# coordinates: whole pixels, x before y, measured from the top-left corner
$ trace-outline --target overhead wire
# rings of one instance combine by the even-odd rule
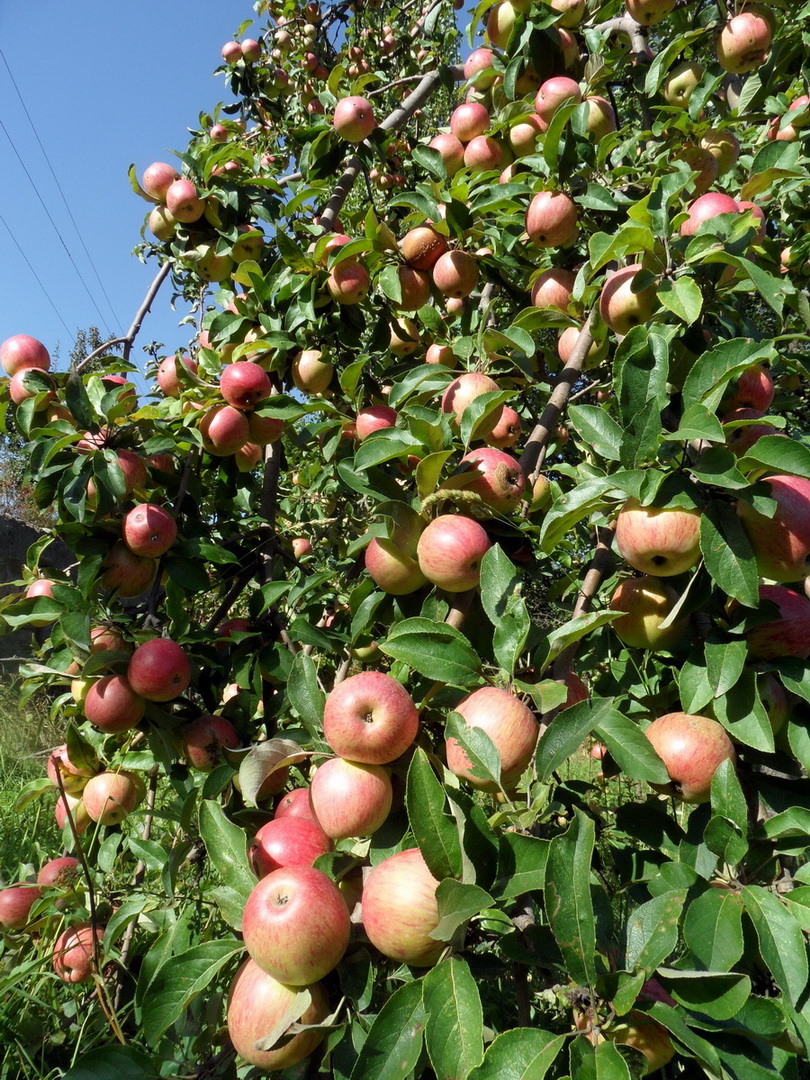
[[[26,254],[4,217],[0,213],[0,222],[5,227],[14,243],[31,272],[66,331],[71,340],[74,334],[69,328],[56,305]]]

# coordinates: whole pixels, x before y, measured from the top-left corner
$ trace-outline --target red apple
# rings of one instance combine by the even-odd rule
[[[292,539],[291,546],[295,558],[300,559],[312,554],[313,550],[312,545],[308,539],[303,537],[297,537]]]
[[[486,506],[498,513],[505,514],[515,509],[522,499],[527,481],[517,459],[497,448],[485,447],[471,451],[462,458],[458,469],[445,483],[450,487],[458,487],[478,495]],[[479,474],[470,483],[467,479],[471,472]]]
[[[24,928],[29,921],[31,909],[36,901],[41,897],[41,889],[36,885],[25,883],[18,883],[0,890],[0,927],[9,930],[18,930]]]
[[[555,76],[542,83],[537,93],[534,104],[535,112],[547,127],[559,107],[568,103],[582,103],[583,97],[579,84],[572,79],[565,76]]]
[[[649,506],[643,508],[636,499],[632,498],[626,502],[617,519],[615,533],[616,545],[621,555],[635,570],[657,577],[673,576],[684,572],[696,564],[700,556],[700,510],[696,508],[684,509]]]
[[[94,682],[86,694],[83,705],[85,717],[100,730],[108,734],[117,734],[136,727],[145,714],[145,700],[134,692],[125,676],[121,675],[108,675]]]
[[[625,0],[627,10],[631,17],[642,26],[652,26],[660,22],[674,10],[676,5],[676,0]]]
[[[444,253],[436,262],[432,271],[433,281],[437,288],[443,295],[453,297],[465,297],[470,295],[476,287],[478,280],[478,267],[476,259],[471,255],[463,251],[453,250]]]
[[[544,190],[535,195],[526,212],[525,228],[530,240],[538,247],[560,247],[570,245],[575,240],[577,232],[578,212],[577,203],[566,193]]]
[[[724,760],[737,761],[734,747],[723,726],[711,718],[679,712],[659,716],[646,730],[645,734],[664,763],[671,780],[670,787],[655,787],[667,793],[676,793],[687,803],[709,802],[712,777]]]
[[[477,521],[462,515],[441,515],[433,520],[422,533],[417,548],[417,556],[420,568],[428,581],[448,592],[463,592],[477,587],[480,579],[481,562],[490,545],[489,537]]]
[[[751,423],[729,430],[726,439],[726,445],[736,457],[742,457],[764,436],[781,434],[772,424]],[[747,408],[737,408],[721,417],[721,423],[724,429],[735,422],[745,420],[760,420],[766,415],[763,411]]]
[[[387,538],[373,538],[364,553],[364,565],[376,584],[387,593],[397,596],[407,595],[422,587],[427,581],[415,557],[416,549],[414,544],[412,552],[401,547],[395,540]]]
[[[531,304],[539,309],[556,308],[562,311],[566,311],[571,301],[576,278],[573,272],[560,267],[554,267],[540,274],[534,281],[531,291]]]
[[[319,825],[311,803],[309,788],[294,788],[281,797],[275,808],[275,819],[282,819],[286,817],[299,817],[308,820],[314,824]]]
[[[335,687],[326,699],[323,722],[324,737],[336,754],[356,762],[379,765],[389,763],[406,751],[416,736],[418,728],[418,713],[411,697],[401,684],[390,676],[380,672],[366,671],[346,679]]]
[[[440,405],[442,412],[454,414],[456,421],[460,423],[467,408],[475,399],[486,393],[496,392],[500,389],[497,383],[488,376],[480,372],[468,372],[455,379],[447,388],[442,396]],[[495,409],[477,423],[474,429],[474,437],[484,439],[489,435],[501,419],[502,406]]]
[[[81,795],[71,795],[67,794],[63,797],[58,793],[54,810],[54,814],[58,828],[63,831],[67,823],[69,809],[77,834],[81,836],[86,832],[91,822],[89,815],[81,799]]]
[[[296,996],[300,991],[277,981],[248,959],[239,969],[230,989],[227,1008],[227,1024],[229,1036],[238,1055],[248,1063],[265,1072],[281,1071],[298,1064],[313,1052],[324,1038],[326,1031],[317,1027],[331,1013],[327,993],[319,982],[307,987],[311,1000],[297,1022],[311,1028],[298,1033],[271,1050],[257,1050],[255,1044],[281,1025],[287,1027],[285,1020],[295,1008]],[[278,1030],[279,1039],[284,1034],[283,1030]]]
[[[202,217],[205,210],[205,202],[199,197],[196,186],[189,179],[178,179],[173,182],[167,190],[165,198],[167,209],[175,220],[182,223],[193,223]]]
[[[155,162],[144,170],[141,180],[141,186],[146,193],[158,202],[164,202],[169,188],[176,181],[180,179],[180,175],[174,167],[169,164],[161,162]]]
[[[249,424],[245,414],[230,405],[214,406],[203,414],[200,424],[200,432],[205,450],[213,456],[231,456],[249,439]]]
[[[102,825],[117,825],[138,806],[144,797],[144,786],[140,777],[132,772],[120,771],[106,771],[96,775],[89,780],[82,793],[82,801],[89,818]]]
[[[634,326],[646,324],[657,306],[657,291],[654,284],[640,290],[636,284],[636,279],[643,269],[642,264],[637,263],[608,274],[600,296],[599,309],[601,317],[605,324],[618,335],[626,335]]]
[[[342,99],[337,103],[333,118],[333,127],[339,136],[349,142],[357,144],[365,140],[375,129],[377,124],[371,104],[366,98],[358,96],[351,96]]]
[[[258,830],[250,847],[249,860],[258,878],[284,866],[311,866],[320,855],[330,852],[334,845],[317,822],[306,817],[289,814],[270,820]]]
[[[55,941],[52,960],[55,972],[64,982],[73,984],[91,981],[95,969],[94,939],[102,941],[104,934],[104,927],[97,926],[95,930],[89,922],[77,924],[65,930]]]
[[[312,777],[310,792],[311,804],[321,826],[332,840],[371,836],[386,822],[390,811],[393,797],[391,780],[387,770],[378,765],[366,764],[335,757],[320,765]]]
[[[362,441],[374,432],[395,427],[398,413],[388,406],[372,406],[358,412],[355,425],[357,441]]]
[[[439,133],[427,144],[431,148],[436,149],[442,157],[448,177],[453,177],[462,168],[464,161],[464,145],[453,133]]]
[[[689,619],[679,619],[662,630],[661,625],[670,614],[679,598],[677,592],[658,578],[645,576],[622,581],[614,592],[609,605],[612,610],[626,612],[611,624],[623,643],[632,647],[651,650],[671,650],[682,643],[689,629]]]
[[[400,287],[401,299],[397,304],[392,301],[392,306],[398,311],[415,312],[429,302],[431,294],[431,279],[428,273],[404,264],[397,268]]]
[[[129,664],[127,674],[130,684],[135,692],[150,701],[165,702],[173,700],[185,691],[191,680],[191,671],[187,655],[181,646],[167,638],[153,638],[140,645],[134,652]]]
[[[37,884],[41,887],[57,887],[65,889],[73,888],[81,875],[80,863],[75,857],[65,856],[50,860],[43,864],[37,876]]]
[[[471,693],[457,705],[454,711],[462,716],[469,727],[481,729],[488,735],[498,750],[502,767],[502,785],[508,789],[515,785],[532,758],[539,734],[539,726],[531,710],[517,697],[503,689],[488,686]],[[455,739],[449,737],[446,742],[447,768],[476,788],[485,791],[498,791],[498,785],[473,775],[472,767],[465,752]]]
[[[58,769],[66,793],[71,795],[80,793],[89,778],[94,775],[93,770],[82,766],[77,766],[69,759],[67,745],[63,744],[52,751],[47,759],[46,772],[53,785],[58,787],[57,774]]]
[[[558,355],[563,365],[568,363],[578,342],[581,331],[579,327],[569,325],[560,335],[557,346]],[[601,340],[594,338],[588,348],[583,364],[584,370],[589,370],[598,366],[606,359],[608,352],[608,343],[606,338]]]
[[[474,173],[500,170],[503,165],[503,150],[500,143],[494,138],[482,135],[478,135],[465,145],[464,161],[465,167]]]
[[[249,361],[238,361],[226,366],[220,378],[220,392],[227,403],[236,408],[244,410],[251,410],[263,399],[272,394],[272,386],[268,374],[256,363]]]
[[[351,925],[345,900],[334,882],[324,873],[309,866],[285,866],[263,877],[253,889],[245,905],[242,928],[245,945],[252,960],[275,979],[289,986],[305,986],[325,976],[338,965],[348,945]]]
[[[11,378],[8,385],[9,396],[14,404],[18,406],[25,401],[42,395],[41,399],[35,406],[35,412],[42,412],[48,409],[56,400],[55,384],[51,376],[40,368],[32,367],[19,369]],[[40,384],[43,380],[55,389],[45,390]]]
[[[0,362],[7,375],[13,376],[19,371],[25,369],[37,369],[45,371],[49,370],[51,362],[50,354],[44,344],[31,336],[23,334],[18,334],[6,339],[0,346]]]
[[[754,551],[760,576],[779,582],[792,582],[805,578],[810,572],[810,480],[790,475],[771,475],[765,481],[769,486],[768,496],[777,503],[774,517],[765,517],[744,500],[737,501],[737,513],[741,518]]]
[[[493,59],[493,54],[491,50],[484,47],[480,47],[472,52],[465,60],[463,70],[464,79],[471,82],[476,89],[481,90],[487,89],[495,82],[498,77],[492,65]]]
[[[260,415],[254,411],[248,415],[249,439],[251,443],[261,446],[265,446],[276,442],[281,435],[284,427],[284,421],[273,417]]]
[[[770,24],[763,14],[753,11],[746,11],[732,17],[722,30],[717,41],[717,58],[720,65],[728,72],[739,75],[756,70],[765,62],[771,42],[772,34]]]
[[[510,407],[504,406],[498,423],[486,438],[488,445],[501,449],[510,448],[516,444],[521,434],[521,422],[519,414]]]
[[[731,197],[722,193],[710,191],[702,195],[690,205],[687,218],[680,227],[681,236],[694,236],[703,222],[711,220],[721,214],[734,213],[739,213],[740,209],[739,204]]]
[[[325,392],[329,386],[334,372],[334,366],[324,358],[322,351],[317,349],[307,349],[299,352],[292,361],[291,368],[291,376],[296,387],[303,392],[310,394],[317,394]]]
[[[448,243],[446,238],[428,225],[420,225],[408,231],[400,242],[399,247],[404,261],[410,266],[418,270],[426,271],[431,270],[437,261],[448,249]]]
[[[177,528],[175,520],[169,512],[162,507],[151,504],[142,504],[135,507],[125,515],[122,525],[123,538],[129,549],[136,555],[154,558],[159,558],[171,547],[177,537]]]
[[[182,743],[184,758],[189,766],[208,773],[223,762],[223,749],[237,749],[241,745],[241,741],[232,723],[223,717],[214,715],[204,715],[183,726],[177,731]]]
[[[768,369],[761,364],[754,364],[728,383],[719,407],[723,411],[741,408],[757,409],[766,412],[773,402],[775,390],[773,380]]]
[[[446,946],[429,935],[439,924],[438,905],[435,894],[439,883],[430,872],[418,848],[411,848],[388,857],[373,868],[364,885],[362,900],[363,925],[368,938],[381,953],[391,959],[414,966],[422,967],[434,965]]]
[[[327,290],[332,298],[338,303],[345,306],[360,304],[368,294],[370,287],[370,277],[367,270],[362,264],[350,259],[346,259],[333,267],[326,281]]]
[[[490,125],[490,116],[488,110],[481,103],[469,102],[457,107],[451,115],[450,122],[451,133],[461,144],[467,144],[477,137],[484,135]]]
[[[157,567],[156,560],[139,556],[132,553],[123,541],[117,541],[102,562],[104,572],[99,580],[103,588],[117,591],[118,595],[123,598],[130,598],[142,595],[151,585],[154,579]]]
[[[772,621],[761,624],[746,634],[749,654],[755,660],[770,660],[785,657],[795,657],[802,659],[810,658],[810,600],[796,592],[780,585],[762,585],[759,589],[760,601],[768,601],[776,606],[778,614]]]

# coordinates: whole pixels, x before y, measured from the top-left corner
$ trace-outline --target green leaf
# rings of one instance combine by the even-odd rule
[[[429,679],[463,687],[479,679],[480,659],[463,634],[448,624],[438,624],[432,620],[418,617],[397,622],[392,626],[386,639],[380,646],[382,652],[405,663],[414,670]]]
[[[557,499],[545,515],[540,535],[540,543],[543,551],[550,553],[554,551],[566,535],[573,529],[575,525],[606,505],[609,492],[615,487],[608,477],[581,482],[569,492]]]
[[[550,843],[546,868],[545,899],[547,915],[555,938],[563,955],[568,976],[577,983],[591,987],[595,985],[597,973],[596,962],[596,930],[590,885],[591,865],[595,841],[595,826],[593,820],[587,817],[577,808],[573,822],[563,834],[552,839]]]
[[[69,1069],[62,1074],[64,1080],[109,1080],[113,1075],[130,1080],[159,1080],[159,1073],[145,1054],[131,1046],[116,1045],[97,1048],[80,1055]]]
[[[731,506],[723,503],[713,502],[706,507],[700,521],[700,546],[706,567],[711,577],[722,590],[748,607],[758,607],[758,572],[750,542],[739,518]]]
[[[548,1032],[532,1028],[521,1028],[517,1027],[497,1035],[486,1051],[483,1062],[469,1074],[468,1080],[543,1080],[565,1044],[565,1035],[554,1036]]]
[[[626,336],[617,348],[612,367],[620,423],[625,432],[621,449],[621,461],[626,467],[634,468],[652,459],[657,449],[661,430],[660,414],[667,402],[668,348],[666,340],[658,334],[650,331],[645,327],[635,327]]]
[[[624,433],[619,424],[604,409],[594,406],[574,406],[569,407],[569,415],[574,427],[585,444],[606,460],[619,461],[621,456],[620,452]]]
[[[536,765],[538,777],[541,781],[547,780],[556,769],[581,746],[584,740],[605,718],[608,722],[614,711],[610,702],[606,699],[599,699],[595,702],[589,701],[580,702],[558,714],[542,734],[539,740],[536,756]]]
[[[148,994],[143,1003],[141,1025],[144,1037],[149,1043],[157,1044],[163,1034],[182,1017],[184,1011],[194,997],[208,988],[221,969],[236,955],[242,951],[244,945],[233,939],[224,939],[199,943],[183,953],[169,958],[158,970],[151,980]]]
[[[715,414],[701,404],[696,404],[687,409],[681,418],[677,431],[663,435],[665,441],[684,442],[694,439],[700,439],[720,443],[725,443],[726,433]]]
[[[496,894],[501,899],[508,899],[525,893],[543,890],[545,886],[546,870],[550,840],[530,836],[515,832],[501,832],[499,839],[499,851],[498,874],[496,885]]]
[[[739,463],[740,469],[745,472],[759,466],[764,466],[775,471],[810,479],[810,448],[791,439],[776,435],[768,435],[759,439]]]
[[[709,1066],[714,1076],[722,1076],[722,1071],[718,1052],[712,1044],[696,1034],[687,1025],[679,1012],[672,1007],[657,1001],[646,1013],[660,1023],[669,1031],[702,1062]]]
[[[702,403],[712,410],[719,404],[726,386],[731,379],[736,378],[748,367],[755,363],[772,359],[776,356],[773,344],[769,342],[762,343],[743,338],[736,338],[728,341],[723,341],[700,356],[696,361],[685,380],[683,390],[683,405],[685,411],[695,404]]]
[[[808,979],[808,958],[803,934],[799,925],[781,901],[772,893],[760,886],[743,886],[741,893],[744,906],[755,928],[762,958],[789,1002],[795,1006],[804,993]]]
[[[199,813],[199,826],[201,836],[205,844],[208,857],[225,884],[242,897],[244,903],[255,885],[255,880],[248,867],[245,833],[226,817],[219,803],[212,800],[206,800],[201,803]]]
[[[677,947],[679,923],[686,897],[686,890],[677,889],[666,892],[639,906],[628,918],[625,930],[625,966],[630,972],[639,969],[651,972],[668,958]]]
[[[544,668],[570,645],[579,640],[599,627],[606,625],[622,616],[623,612],[603,611],[597,612],[587,612],[573,618],[554,630],[547,638],[549,652],[544,661]]]
[[[448,877],[438,885],[436,892],[440,920],[436,928],[429,935],[439,941],[450,941],[459,928],[465,924],[475,915],[493,905],[493,898],[488,892],[474,884],[465,884]]]
[[[704,646],[707,679],[713,688],[713,696],[717,698],[725,694],[735,686],[742,675],[747,657],[747,645],[744,640],[719,643],[706,642]]]
[[[309,756],[298,744],[289,739],[275,738],[256,744],[242,759],[239,766],[239,779],[242,795],[246,802],[256,805],[258,795],[263,784],[271,774],[289,765],[305,760]]]
[[[611,755],[625,774],[632,779],[667,785],[670,779],[665,766],[654,750],[648,738],[635,722],[627,718],[617,710],[612,710],[604,716],[595,730],[596,736],[606,745]]]
[[[617,1045],[607,1039],[594,1047],[586,1037],[580,1036],[571,1041],[569,1055],[571,1076],[579,1080],[631,1080],[631,1074],[627,1063]],[[628,1051],[632,1055],[634,1051]]]
[[[735,1016],[746,1003],[751,993],[751,980],[747,976],[720,972],[695,971],[691,972],[659,967],[657,975],[671,995],[686,1008],[706,1015],[716,1020],[728,1020]]]
[[[680,277],[675,279],[664,278],[659,286],[657,295],[663,306],[672,312],[683,322],[690,325],[698,319],[701,313],[703,304],[703,298],[699,287],[691,277]]]
[[[748,833],[748,814],[746,801],[733,762],[725,759],[716,770],[711,782],[711,804],[713,813],[721,815],[734,825],[742,837],[746,837]]]
[[[406,1080],[414,1070],[422,1050],[426,1011],[423,1002],[423,980],[417,980],[399,987],[387,1000],[373,1022],[351,1073],[351,1080]]]
[[[405,798],[409,822],[417,844],[431,873],[439,882],[448,877],[458,877],[461,873],[461,846],[457,828],[451,816],[447,813],[444,789],[436,775],[424,750],[420,747],[415,750],[408,769]]]
[[[514,565],[499,545],[495,544],[483,556],[481,568],[481,594],[482,606],[493,625],[497,627],[507,608],[510,598],[519,586],[521,578]]]
[[[436,966],[423,979],[423,1001],[426,1014],[425,1033],[425,1044],[431,1064],[438,1080],[457,1080],[468,1075],[483,1060],[483,1013],[477,985],[465,961],[452,956]]]
[[[316,731],[322,727],[325,699],[325,695],[318,685],[317,668],[311,656],[299,651],[295,656],[286,686],[287,696],[292,707],[310,731]]]

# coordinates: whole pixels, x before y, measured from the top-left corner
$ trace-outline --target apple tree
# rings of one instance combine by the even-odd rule
[[[30,853],[4,869],[2,987],[40,1047],[5,1038],[6,1066],[21,1076],[242,1077],[263,1071],[340,1080],[689,1077],[741,1079],[808,1076],[810,883],[810,468],[805,357],[810,340],[807,55],[810,3],[674,0],[484,0],[469,14],[459,4],[273,0],[223,46],[221,71],[234,99],[205,114],[177,159],[131,170],[133,189],[149,203],[140,251],[157,273],[127,332],[58,374],[32,327],[2,344],[7,414],[24,437],[31,485],[55,524],[31,550],[17,593],[1,602],[6,627],[44,626],[48,640],[21,673],[22,699],[45,694],[65,736],[20,802],[21,816],[54,805],[60,834],[35,883]],[[192,305],[172,356],[138,357],[138,331],[170,287]],[[52,535],[75,551],[75,565],[62,576],[37,569]]]

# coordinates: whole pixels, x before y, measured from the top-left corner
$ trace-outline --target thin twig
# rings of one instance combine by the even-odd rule
[[[594,598],[597,594],[603,578],[610,564],[614,530],[609,525],[596,528],[596,545],[592,559],[579,590],[572,614],[572,618],[579,617],[588,611]],[[577,651],[578,643],[574,643],[562,652],[556,659],[553,666],[554,679],[564,681],[570,673]]]

